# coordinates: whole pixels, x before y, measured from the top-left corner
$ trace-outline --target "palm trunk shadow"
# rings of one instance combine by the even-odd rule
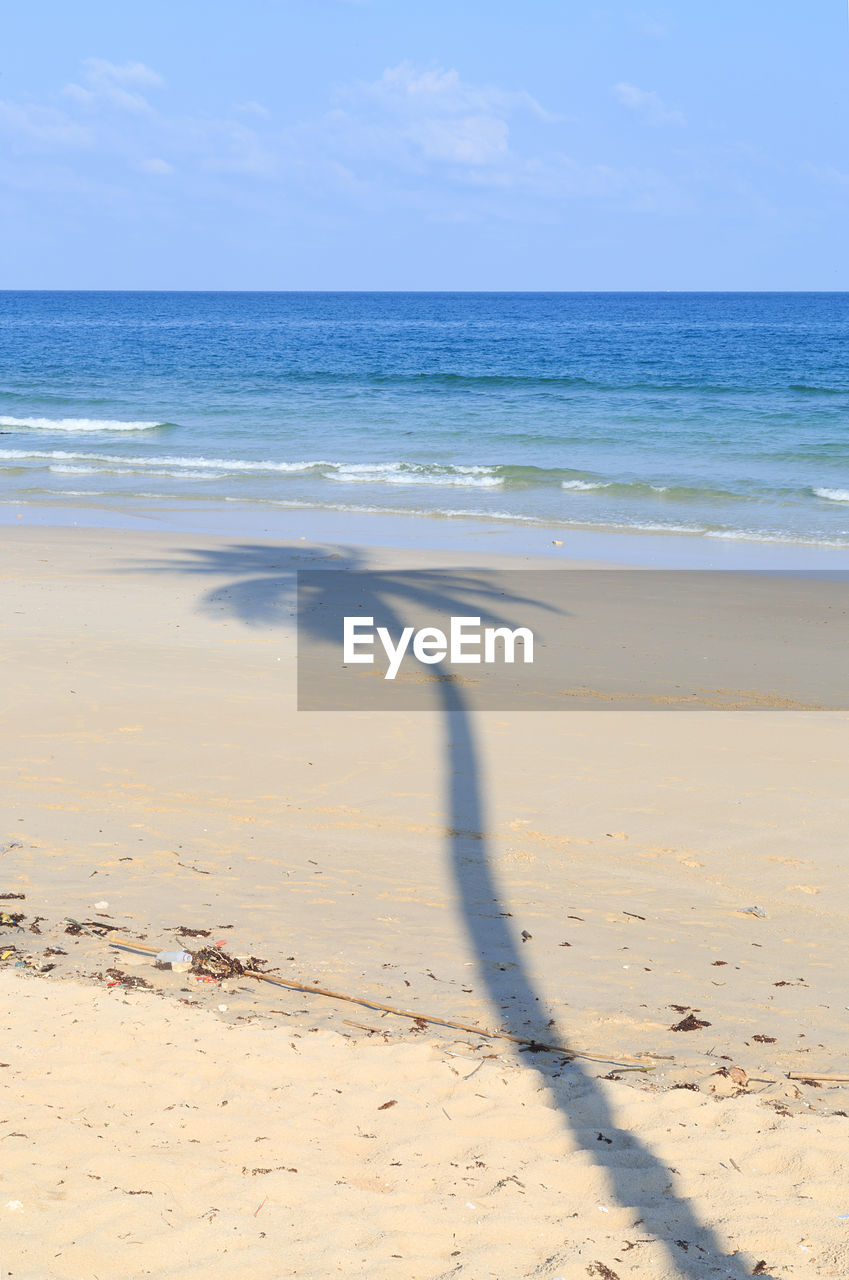
[[[448,672],[443,670],[439,684],[445,721],[445,786],[450,860],[463,915],[491,1003],[501,1014],[505,1029],[518,1036],[529,1035],[524,1021],[530,1009],[546,1018],[544,996],[536,990],[516,942],[502,914],[488,846],[480,762],[470,713],[465,707],[462,694]],[[543,1063],[530,1056],[526,1068],[535,1072],[578,1142],[607,1173],[613,1194],[620,1207],[633,1207],[641,1229],[653,1235],[666,1250],[679,1275],[701,1280],[709,1276],[740,1280],[749,1275],[740,1258],[727,1254],[713,1232],[699,1221],[690,1204],[672,1190],[672,1173],[635,1134],[618,1128],[597,1080],[573,1060],[558,1079]],[[701,1255],[698,1259],[673,1243],[681,1238]],[[610,1145],[596,1141],[599,1131],[614,1140]]]

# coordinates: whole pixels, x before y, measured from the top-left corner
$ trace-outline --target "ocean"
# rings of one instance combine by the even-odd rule
[[[676,534],[680,536],[849,547],[849,294],[566,294],[4,292],[0,294],[0,502],[5,504],[142,510],[151,503],[187,508],[198,503],[475,517],[492,523]]]

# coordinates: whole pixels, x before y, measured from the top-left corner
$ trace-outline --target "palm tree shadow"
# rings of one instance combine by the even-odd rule
[[[447,847],[462,913],[490,1002],[499,1013],[505,1031],[527,1038],[526,1015],[549,1019],[545,996],[535,985],[500,907],[487,836],[482,770],[473,719],[464,694],[448,668],[434,668],[435,686],[443,715]],[[676,1275],[692,1280],[721,1276],[726,1280],[741,1280],[751,1274],[739,1253],[729,1254],[713,1231],[700,1220],[690,1202],[674,1191],[673,1173],[635,1133],[618,1128],[598,1079],[575,1059],[554,1067],[545,1054],[533,1054],[527,1058],[527,1069],[535,1072],[575,1140],[606,1173],[612,1195],[621,1207],[633,1208],[640,1231],[650,1233],[666,1251]],[[322,568],[363,572],[370,568],[364,555],[352,549],[313,550],[293,545],[241,544],[218,549],[188,550],[183,558],[150,566],[157,571],[228,579],[203,595],[201,609],[234,617],[251,627],[276,627],[291,621],[295,611],[294,570]],[[359,596],[364,612],[383,617],[390,627],[401,628],[403,607],[421,604],[440,616],[469,612],[470,600],[481,614],[481,599],[500,610],[524,602],[519,595],[506,600],[502,591],[493,593],[486,579],[470,571],[378,572],[368,575],[371,595]],[[327,635],[327,614],[302,608],[300,621],[317,640],[338,642],[338,634]],[[599,1133],[613,1141],[599,1143]]]

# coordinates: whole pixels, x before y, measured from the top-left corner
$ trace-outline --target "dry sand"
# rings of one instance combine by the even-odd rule
[[[158,534],[16,528],[2,531],[2,799],[0,892],[26,895],[0,904],[26,919],[0,931],[2,1018],[3,1277],[417,1277],[717,1277],[849,1275],[849,1194],[844,1182],[849,1086],[790,1082],[787,1072],[849,1074],[845,866],[849,716],[835,711],[482,713],[448,731],[437,713],[297,713],[294,702],[293,565],[334,567],[351,550]],[[89,933],[65,934],[65,918],[98,921],[150,946],[198,945],[179,929],[211,930],[208,941],[265,959],[283,978],[342,990],[419,1012],[653,1065],[648,1075],[544,1053],[237,978],[219,985],[165,972]],[[360,568],[424,564],[422,552],[358,552]],[[705,1025],[685,1033],[670,1028],[691,1016]],[[461,563],[445,552],[427,563]]]

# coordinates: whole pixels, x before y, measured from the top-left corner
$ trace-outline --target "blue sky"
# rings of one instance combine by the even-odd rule
[[[845,0],[802,6],[795,0],[715,0],[710,4],[561,0],[156,0],[116,4],[114,0],[51,1],[5,8],[0,66],[0,286],[11,288],[506,289],[849,289],[846,243],[849,208],[849,41]]]

